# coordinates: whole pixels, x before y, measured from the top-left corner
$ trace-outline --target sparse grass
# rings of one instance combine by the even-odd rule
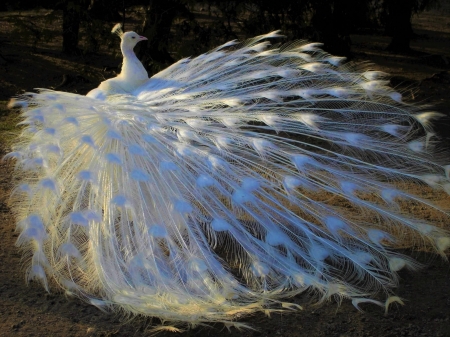
[[[7,106],[8,101],[0,101],[0,149],[3,153],[9,149],[19,130],[17,125],[20,121],[20,117],[19,113],[17,109],[9,109]]]

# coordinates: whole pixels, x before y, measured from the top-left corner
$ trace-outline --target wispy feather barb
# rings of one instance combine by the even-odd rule
[[[121,39],[124,33],[122,28],[122,24],[120,23],[118,23],[112,28],[111,33],[113,33],[117,35],[118,35]]]
[[[232,42],[192,59],[183,59],[147,80],[127,86],[127,91],[105,91],[101,99],[47,90],[18,98],[26,125],[10,156],[16,160],[19,182],[11,199],[21,233],[17,242],[30,258],[27,280],[39,280],[45,287],[52,282],[102,308],[119,308],[126,312],[155,316],[165,321],[194,325],[204,322],[223,322],[229,326],[240,315],[261,311],[268,312],[281,303],[283,308],[295,308],[281,299],[313,289],[320,301],[333,297],[351,298],[356,308],[362,301],[384,305],[370,298],[379,291],[387,292],[388,303],[401,300],[391,294],[397,282],[397,271],[404,267],[417,268],[415,261],[392,250],[406,238],[433,247],[443,256],[450,245],[449,232],[404,210],[405,201],[438,211],[448,223],[448,211],[420,195],[412,185],[428,185],[437,193],[450,193],[449,170],[427,142],[428,120],[438,115],[401,102],[401,97],[381,79],[386,75],[363,66],[341,65],[342,61],[322,51],[316,43],[296,42],[274,49],[266,41],[280,36],[275,32],[239,44]],[[178,331],[169,322],[165,330]],[[122,34],[119,25],[112,30]]]

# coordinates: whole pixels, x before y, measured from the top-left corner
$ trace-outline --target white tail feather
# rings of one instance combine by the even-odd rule
[[[386,85],[383,73],[369,70],[362,73],[320,50],[320,45],[300,42],[270,49],[266,40],[280,36],[275,32],[239,44],[231,42],[197,58],[182,60],[153,77],[129,95],[109,95],[103,100],[47,90],[17,99],[13,105],[21,107],[27,124],[9,157],[16,159],[18,182],[12,200],[21,233],[17,242],[32,259],[27,279],[37,279],[47,287],[47,276],[71,293],[102,307],[119,307],[128,312],[159,317],[163,320],[194,325],[203,322],[229,322],[239,316],[259,311],[269,312],[275,302],[287,308],[295,307],[279,300],[309,290],[316,290],[322,300],[335,296],[351,298],[356,308],[360,302],[377,303],[369,297],[382,289],[389,294],[397,282],[397,270],[404,266],[416,267],[413,261],[392,251],[393,245],[402,243],[405,236],[433,247],[441,254],[450,246],[449,232],[404,211],[404,203],[409,201],[437,211],[448,221],[448,212],[414,192],[413,185],[424,182],[437,191],[449,192],[449,166],[444,166],[425,143],[429,119],[438,115],[401,103],[401,97]],[[156,329],[179,331],[171,325]],[[117,24],[112,32],[124,34]],[[386,307],[393,301],[400,301],[395,297],[389,297]]]

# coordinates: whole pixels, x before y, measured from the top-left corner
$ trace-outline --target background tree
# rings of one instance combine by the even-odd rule
[[[369,0],[361,0],[357,1],[347,0],[310,0],[310,6],[312,14],[311,22],[311,26],[314,32],[312,39],[323,42],[326,50],[334,54],[349,56],[351,45],[351,40],[350,35],[358,31],[362,28],[366,28],[372,26],[371,6],[373,2]]]
[[[56,2],[49,0],[20,0],[3,7],[15,9],[29,9],[41,7],[62,11],[62,33],[63,39],[62,50],[69,54],[80,53],[79,42],[83,39],[82,52],[96,52],[99,47],[99,41],[104,40],[108,30],[114,23],[121,22],[128,24],[125,11],[137,8],[142,15],[140,19],[135,14],[132,28],[148,37],[148,42],[139,46],[138,54],[151,74],[165,67],[179,57],[197,54],[227,40],[238,38],[241,39],[279,29],[290,39],[306,39],[323,42],[325,50],[338,55],[350,55],[351,34],[372,31],[383,31],[392,37],[388,49],[398,52],[408,51],[412,35],[411,16],[439,3],[439,0],[301,0],[294,1],[284,0],[247,0],[241,1],[223,0],[60,0]],[[24,21],[21,26],[30,31],[30,35],[35,37],[36,44],[43,34],[39,29]],[[136,24],[136,20],[141,20],[141,24]]]
[[[147,67],[150,73],[154,73],[164,67],[175,61],[168,51],[169,42],[171,37],[171,28],[176,17],[181,16],[190,17],[191,13],[186,6],[188,1],[182,0],[167,0],[163,1],[157,0],[150,0],[146,8],[144,21],[142,27],[142,34],[148,38],[147,42],[143,43],[138,53],[139,57]]]
[[[63,0],[60,4],[61,8],[62,6],[63,18],[62,26],[63,44],[62,49],[64,53],[70,54],[74,54],[78,52],[79,32],[80,28],[80,24],[83,16],[87,10],[90,2],[87,0],[72,1],[68,0]]]
[[[391,41],[387,48],[389,50],[399,52],[406,52],[410,50],[410,43],[413,36],[413,32],[411,20],[413,14],[419,13],[428,8],[439,5],[439,0],[384,0],[383,4],[384,14],[387,18],[386,22],[382,24],[386,27],[386,33],[392,37]]]

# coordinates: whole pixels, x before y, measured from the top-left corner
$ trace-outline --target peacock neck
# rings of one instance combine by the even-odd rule
[[[140,61],[135,54],[132,48],[127,47],[121,44],[121,49],[123,56],[123,60],[122,69],[119,77],[123,78],[128,81],[135,82],[146,80],[149,78],[147,72]]]

